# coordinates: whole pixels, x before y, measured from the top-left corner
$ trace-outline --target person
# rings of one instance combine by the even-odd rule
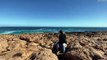
[[[66,42],[66,37],[65,33],[61,30],[59,32],[59,48],[61,53],[65,53],[66,49],[67,41]]]
[[[55,42],[53,46],[52,51],[53,53],[57,54],[58,51],[60,51],[60,53],[65,53],[66,51],[67,44],[66,37],[65,33],[61,30],[59,32],[59,41]]]

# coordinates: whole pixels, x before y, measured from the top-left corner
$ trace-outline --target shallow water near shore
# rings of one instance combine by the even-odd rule
[[[30,33],[58,33],[59,30],[63,30],[65,32],[96,32],[103,31],[107,31],[107,28],[105,27],[0,27],[0,34],[17,34]]]

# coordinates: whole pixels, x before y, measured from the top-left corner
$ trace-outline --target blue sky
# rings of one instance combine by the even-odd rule
[[[80,27],[107,27],[107,1],[105,0],[0,0],[0,26],[63,26]]]

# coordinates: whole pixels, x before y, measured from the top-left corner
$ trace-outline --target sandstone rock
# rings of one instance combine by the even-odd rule
[[[21,57],[23,53],[20,51],[10,51],[8,52],[7,52],[3,55],[2,56],[4,60],[19,60],[17,59],[21,60],[25,60]]]
[[[6,60],[5,57],[1,56],[0,55],[0,60]]]
[[[77,43],[74,43],[74,48],[78,48],[76,49],[82,48],[82,47],[79,42],[75,42]]]
[[[19,39],[24,40],[28,42],[30,42],[30,36],[26,35],[21,35],[20,34]]]
[[[22,55],[23,59],[26,60],[30,60],[30,57],[33,55],[31,54],[35,52],[31,50],[26,50],[22,52],[24,52]]]
[[[89,57],[89,52],[88,51],[81,48],[79,49],[74,49],[69,52],[68,52],[64,55],[64,59],[67,60],[92,60],[90,56]]]
[[[0,52],[8,50],[7,49],[8,45],[7,40],[0,40]]]
[[[18,50],[23,48],[26,47],[26,43],[28,42],[21,40],[17,40],[15,41],[8,41],[9,46],[8,49],[9,50]]]
[[[107,47],[107,34],[106,32],[102,33],[104,32],[97,33],[99,32],[94,32],[90,33],[90,32],[77,33],[73,32],[75,33],[70,33],[66,34],[67,36],[68,48],[67,53],[63,54],[59,54],[57,59],[57,56],[52,53],[50,49],[53,47],[54,42],[58,41],[58,34],[56,33],[52,34],[54,33],[35,34],[30,34],[8,35],[0,35],[0,59],[3,60],[33,60],[31,59],[40,60],[58,60],[58,58],[61,60],[98,60],[99,58],[103,58],[104,53],[106,55],[107,55],[107,51],[106,53]]]
[[[57,56],[54,54],[53,54],[51,50],[47,49],[43,49],[39,51],[32,55],[31,59],[38,60],[58,60]]]
[[[62,60],[64,59],[65,60],[82,60],[79,56],[73,55],[71,53],[67,53],[61,58],[63,59],[59,58]]]
[[[90,56],[95,59],[100,59],[104,58],[104,52],[100,50],[97,50],[91,47],[90,48],[91,55]]]

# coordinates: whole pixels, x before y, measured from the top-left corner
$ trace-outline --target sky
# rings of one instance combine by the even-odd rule
[[[52,26],[56,27],[54,26],[71,27],[107,27],[107,0],[0,0],[0,26]]]

